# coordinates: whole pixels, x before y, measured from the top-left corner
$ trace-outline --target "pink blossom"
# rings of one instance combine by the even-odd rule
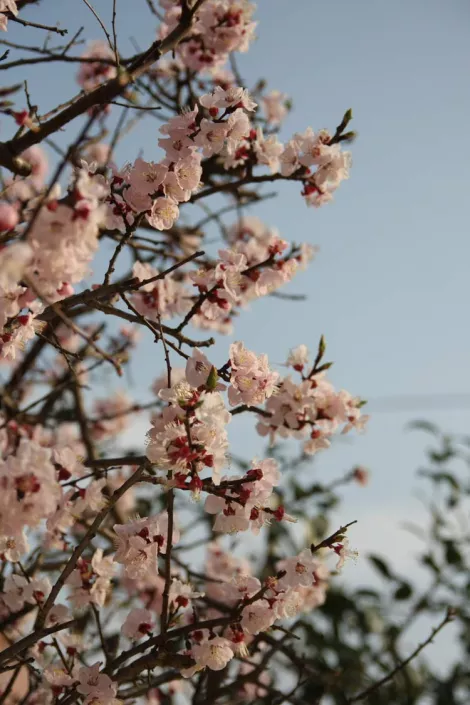
[[[128,615],[124,623],[121,628],[121,632],[128,638],[132,640],[137,640],[143,637],[153,630],[153,615],[148,609],[133,609]]]
[[[215,369],[206,356],[199,349],[195,348],[190,358],[188,359],[186,367],[186,379],[191,386],[196,387],[205,386],[207,382],[212,370]]]
[[[222,670],[234,656],[234,652],[231,642],[227,639],[223,637],[217,637],[192,646],[191,654],[196,662],[196,666],[200,668],[208,668],[212,670]]]
[[[170,586],[170,594],[169,592],[170,602],[175,604],[178,608],[185,608],[190,604],[190,600],[205,596],[203,592],[194,591],[190,583],[184,583],[177,579],[174,578]]]
[[[11,611],[15,612],[21,609],[25,603],[36,605],[44,602],[50,591],[51,587],[49,580],[46,578],[38,578],[34,577],[29,580],[20,575],[14,573],[7,576],[4,582],[4,592],[2,595],[3,600]]]
[[[220,152],[224,146],[227,133],[227,126],[225,122],[216,123],[210,120],[203,118],[201,122],[200,129],[194,139],[195,144],[202,148],[203,155],[207,157]]]
[[[286,94],[282,93],[278,90],[272,90],[271,92],[264,95],[262,101],[267,122],[273,125],[279,125],[284,119],[288,111],[286,106],[287,100]]]
[[[195,191],[199,186],[202,173],[201,158],[200,154],[196,153],[192,153],[191,155],[183,159],[177,161],[174,166],[174,173],[181,188],[191,192]]]
[[[171,228],[179,216],[179,209],[176,202],[172,198],[164,197],[158,197],[152,204],[150,213],[147,217],[149,224],[157,230],[167,230]]]
[[[315,581],[315,571],[318,565],[318,561],[314,557],[309,549],[304,549],[301,553],[293,557],[281,560],[278,564],[278,570],[285,571],[286,575],[279,580],[279,587],[289,587],[294,588],[300,586],[310,587]]]
[[[349,548],[349,539],[344,538],[341,543],[332,547],[339,557],[336,566],[336,572],[340,573],[345,563],[346,559],[350,558],[357,559],[358,555],[358,552]]]
[[[17,242],[0,250],[0,287],[8,291],[16,288],[18,283],[22,278],[27,268],[31,261],[33,254],[32,248],[26,243]]]
[[[5,534],[0,536],[0,555],[4,561],[5,560],[13,562],[17,562],[21,560],[21,556],[28,551],[29,547],[24,531],[10,536]],[[3,531],[8,531],[5,526]]]
[[[262,403],[274,393],[279,376],[278,372],[272,372],[269,368],[267,355],[257,356],[247,350],[241,342],[231,344],[230,352],[231,372],[231,386],[228,393],[230,404],[235,405],[240,402],[250,405]]]
[[[302,166],[299,159],[300,153],[300,144],[295,140],[290,140],[285,146],[284,151],[279,155],[280,165],[280,171],[283,176],[288,177],[298,170]]]
[[[212,94],[208,94],[201,97],[199,101],[203,107],[210,109],[214,107],[225,109],[232,107],[239,108],[243,108],[248,111],[252,111],[258,106],[251,98],[247,90],[240,87],[231,87],[225,90],[218,86],[216,86]]]
[[[261,127],[258,127],[254,144],[254,148],[258,163],[259,164],[268,166],[272,174],[275,173],[279,170],[279,159],[281,154],[283,153],[284,147],[278,140],[276,135],[271,135],[265,139]]]
[[[43,676],[48,683],[56,688],[68,687],[74,684],[75,679],[63,666],[59,666],[56,664],[52,664],[44,669]]]
[[[115,58],[113,53],[106,41],[95,41],[90,43],[89,47],[82,55],[83,58],[90,59],[97,59],[94,61],[80,64],[80,68],[77,77],[77,81],[87,92],[91,91],[100,84],[116,75],[116,67],[111,64]]]
[[[272,608],[267,600],[260,600],[244,608],[241,621],[241,626],[250,634],[255,635],[267,630],[272,626],[276,619],[276,615]]]
[[[63,623],[71,619],[70,611],[64,604],[58,604],[53,606],[47,616],[45,626],[48,627]]]
[[[76,688],[79,693],[83,695],[108,698],[114,696],[117,691],[117,685],[105,674],[100,672],[101,663],[96,663],[90,667],[82,667],[78,672],[78,684]]]
[[[291,349],[291,350],[287,359],[287,365],[293,367],[297,371],[301,372],[309,362],[309,352],[307,346],[302,344],[295,348]]]
[[[244,138],[248,137],[251,128],[249,119],[245,112],[240,108],[237,108],[229,117],[226,124],[227,126],[226,138],[227,142],[226,148],[229,155],[233,155]]]

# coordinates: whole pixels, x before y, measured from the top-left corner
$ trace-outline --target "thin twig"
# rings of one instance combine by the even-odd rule
[[[113,45],[109,34],[103,22],[98,14],[94,8],[88,0],[83,0],[83,1],[92,13],[100,25],[105,35],[112,52],[113,50]]]
[[[20,17],[9,16],[9,20],[17,23],[23,25],[21,26],[37,28],[52,32],[58,33],[62,36],[68,34],[68,29],[61,29],[57,27],[41,24],[30,21],[25,20]]]
[[[36,626],[40,628],[44,623],[50,610],[53,606],[56,598],[66,581],[75,568],[78,561],[82,554],[96,534],[102,523],[118,501],[125,493],[128,489],[138,482],[145,469],[147,464],[142,464],[137,471],[130,476],[123,485],[111,495],[106,505],[97,515],[88,530],[74,550],[70,558],[53,587],[36,621]]]
[[[365,690],[358,694],[347,700],[348,704],[360,701],[367,698],[386,683],[393,679],[396,674],[403,669],[428,645],[432,642],[435,637],[448,623],[452,621],[455,615],[455,611],[449,608],[440,624],[434,628],[429,636],[425,641],[418,645],[416,649],[412,652],[408,658],[401,662],[391,671],[388,674]]]

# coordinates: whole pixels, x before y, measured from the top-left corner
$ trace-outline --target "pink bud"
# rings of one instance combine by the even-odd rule
[[[11,204],[3,202],[4,203],[0,203],[0,231],[9,231],[13,229],[19,222],[19,218],[18,214],[16,210]]]

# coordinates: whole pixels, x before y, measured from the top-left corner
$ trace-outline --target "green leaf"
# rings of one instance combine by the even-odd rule
[[[440,573],[440,569],[436,562],[431,554],[427,554],[422,556],[421,561],[424,565],[430,568],[434,573],[438,574]]]
[[[439,428],[434,424],[430,422],[423,420],[420,420],[409,423],[407,426],[408,429],[413,430],[422,430],[432,434],[436,436],[440,435]]]
[[[427,470],[420,470],[419,474],[426,477],[429,477],[432,481],[437,483],[444,482],[449,484],[451,488],[457,490],[461,489],[458,481],[452,474],[448,472],[438,471],[435,472]]]
[[[462,561],[462,556],[460,552],[455,545],[453,541],[448,540],[444,542],[445,548],[445,558],[447,562],[451,565],[461,565]]]
[[[377,571],[384,577],[390,580],[394,580],[394,577],[385,561],[380,557],[376,555],[369,555],[368,557],[374,566]]]
[[[402,601],[409,599],[412,595],[413,591],[411,586],[409,583],[403,582],[397,589],[394,594],[394,598],[397,600]]]

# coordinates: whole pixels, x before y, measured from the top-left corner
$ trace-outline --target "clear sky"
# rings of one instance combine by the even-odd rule
[[[321,246],[317,260],[284,291],[308,294],[306,302],[294,303],[272,299],[257,302],[237,322],[236,337],[258,352],[267,352],[271,360],[281,363],[290,347],[304,342],[313,349],[322,333],[326,336],[334,383],[370,400],[384,396],[470,392],[469,362],[470,336],[468,323],[470,242],[468,230],[470,169],[468,129],[470,110],[469,0],[354,0],[290,0],[260,0],[258,39],[239,63],[248,86],[261,77],[291,97],[295,106],[282,131],[283,138],[306,128],[336,127],[346,109],[352,107],[358,138],[352,147],[353,163],[350,179],[342,184],[333,203],[319,210],[307,208],[293,183],[280,188],[280,198],[263,203],[255,213],[278,229],[287,240],[306,241]],[[412,473],[423,460],[424,435],[404,432],[408,421],[425,416],[450,431],[469,432],[470,408],[374,413],[372,402],[369,432],[350,443],[342,444],[319,456],[312,471],[323,479],[334,478],[357,462],[369,467],[373,475],[369,488],[348,490],[340,521],[360,520],[350,539],[360,552],[386,550],[408,571],[415,542],[407,538],[398,523],[420,513],[420,503],[411,495],[418,485]],[[89,37],[102,38],[101,29],[80,0],[42,1],[41,9],[29,8],[23,16],[53,24],[60,14],[71,31],[85,23]],[[118,1],[118,35],[125,52],[134,53],[127,39],[132,35],[143,48],[154,38],[154,28],[145,0]],[[31,96],[44,112],[70,93],[69,78],[75,69],[56,70],[54,63],[46,70],[34,67],[28,72]],[[149,119],[128,139],[117,160],[133,159],[140,148],[147,159],[158,158],[156,123]],[[136,388],[143,391],[159,370],[155,366],[156,355],[149,342],[139,355],[139,372],[134,373]],[[254,454],[261,454],[263,445],[240,416],[232,430],[232,440]],[[363,581],[368,575],[364,559],[346,569],[346,579]],[[112,0],[94,0],[94,6],[110,26]],[[12,26],[11,39],[34,42],[35,31]],[[218,358],[230,341],[218,339]],[[142,442],[140,425],[133,434],[136,443]],[[34,76],[47,76],[47,82],[34,83]]]

